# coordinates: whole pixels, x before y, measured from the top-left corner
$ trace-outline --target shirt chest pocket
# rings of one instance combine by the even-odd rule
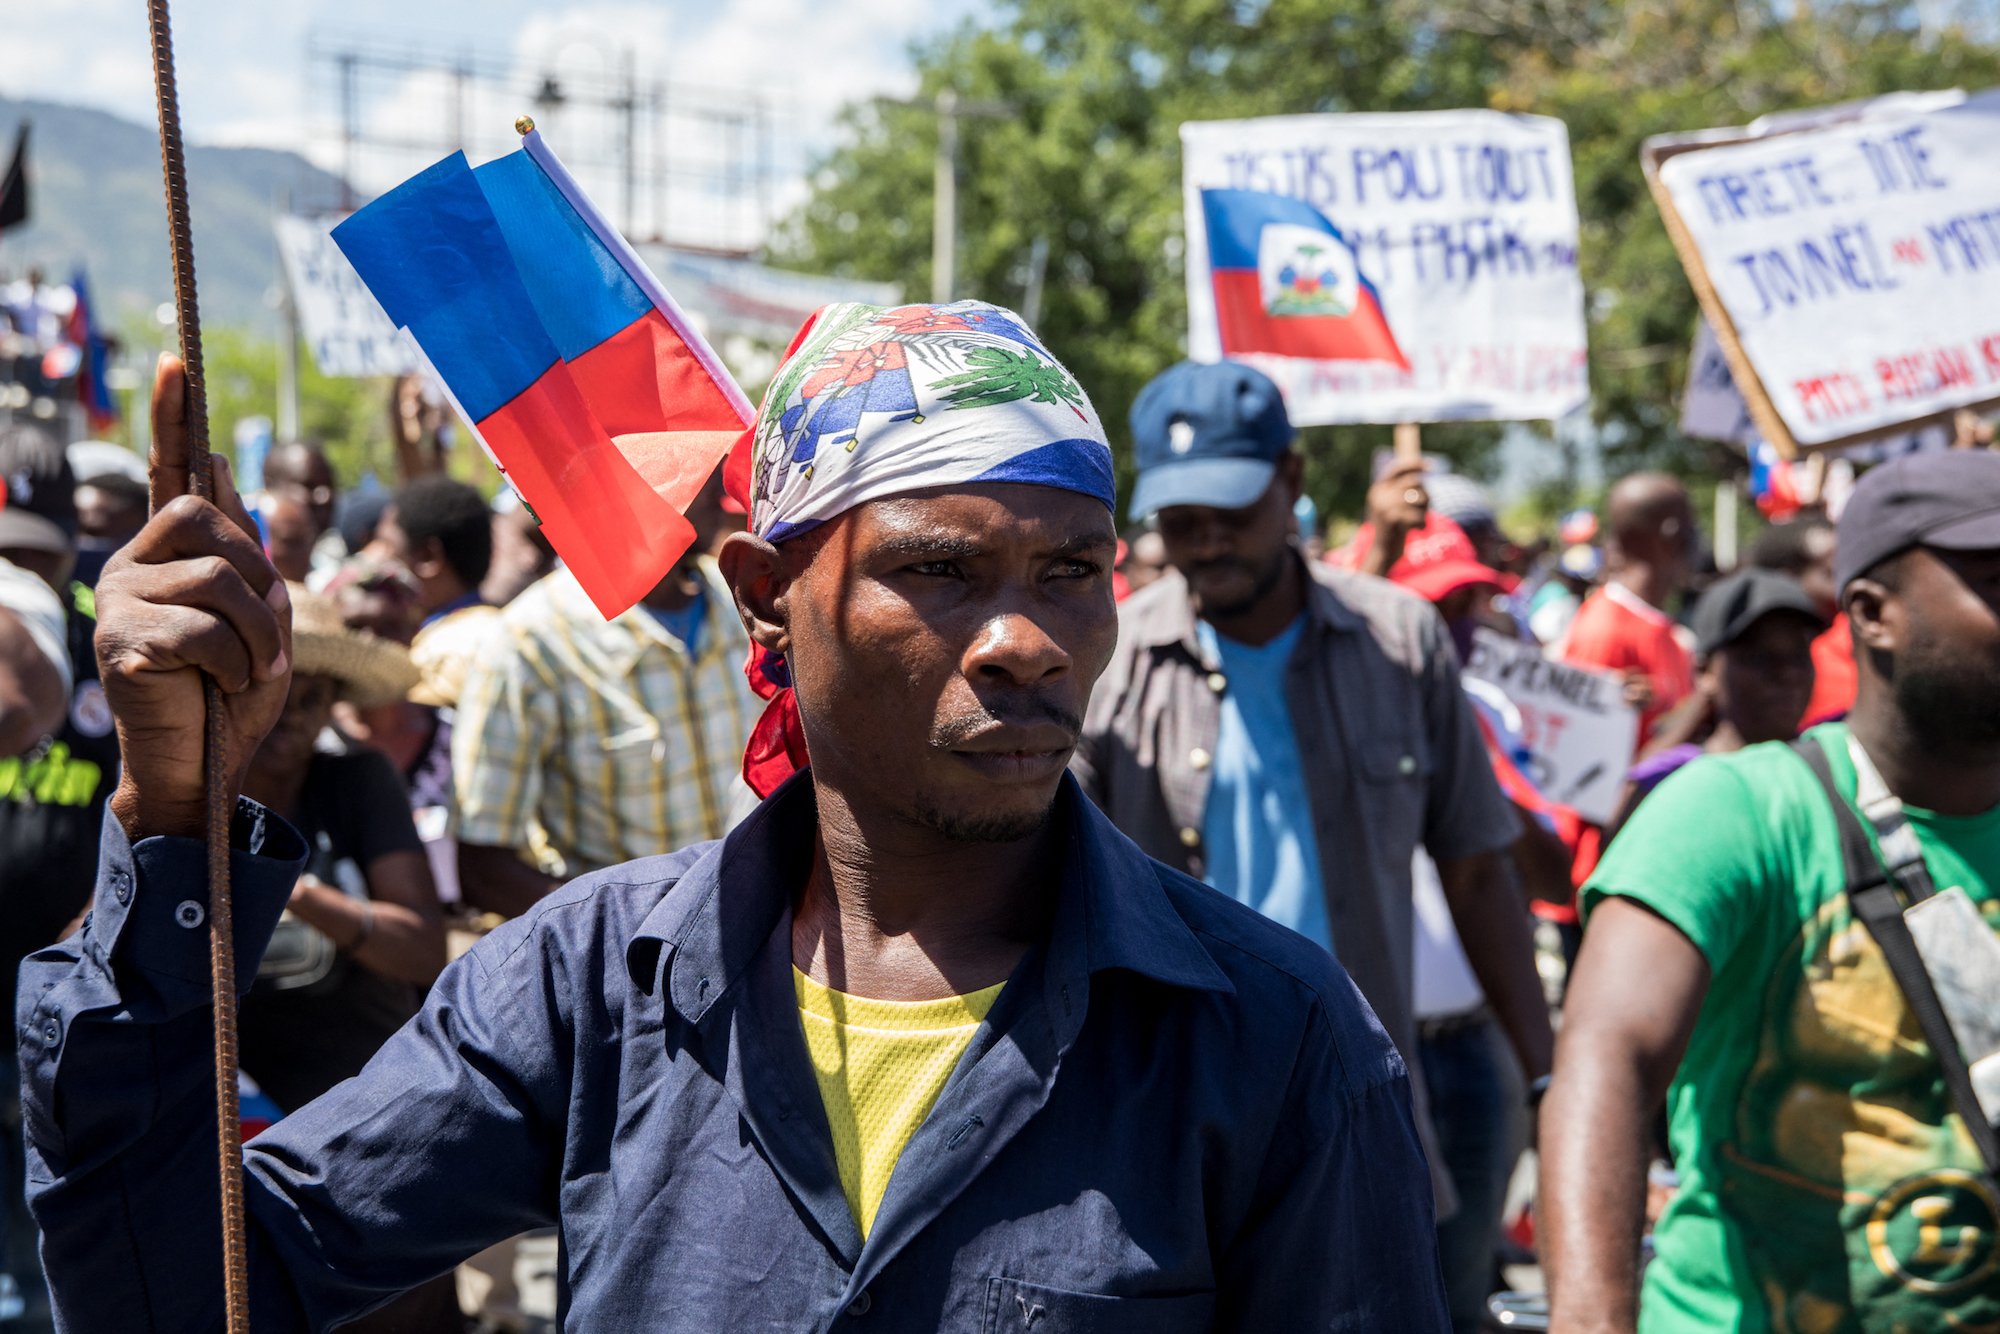
[[[1203,1293],[1169,1297],[1119,1297],[1075,1292],[1033,1285],[1019,1280],[989,1277],[983,1334],[1202,1334],[1212,1326],[1215,1294]]]
[[[1429,777],[1433,767],[1427,740],[1420,732],[1385,731],[1365,732],[1358,739],[1356,750],[1360,772],[1369,782],[1378,784],[1421,783]]]

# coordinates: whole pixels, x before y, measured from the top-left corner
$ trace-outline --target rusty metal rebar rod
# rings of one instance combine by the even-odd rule
[[[240,1114],[237,1079],[237,996],[230,884],[230,825],[233,812],[227,773],[227,717],[220,688],[212,677],[204,677],[207,812],[208,916],[214,1020],[215,1087],[218,1122],[218,1163],[222,1217],[225,1308],[227,1334],[249,1334],[247,1252],[242,1182]],[[185,416],[189,448],[189,486],[194,495],[211,500],[214,495],[190,218],[167,0],[148,0],[179,337],[186,381]]]

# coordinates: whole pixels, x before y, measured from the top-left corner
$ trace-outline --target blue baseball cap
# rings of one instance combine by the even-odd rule
[[[1278,387],[1262,373],[1238,362],[1198,363],[1184,360],[1149,382],[1135,399],[1130,416],[1139,475],[1128,513],[1136,521],[1176,505],[1201,505],[1227,510],[1250,506],[1266,491],[1294,434]]]

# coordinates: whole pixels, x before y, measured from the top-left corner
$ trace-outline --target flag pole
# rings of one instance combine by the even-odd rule
[[[222,1214],[225,1309],[227,1334],[249,1334],[247,1252],[242,1185],[240,1112],[237,1079],[237,998],[230,885],[230,824],[232,808],[226,769],[227,721],[218,682],[204,673],[207,801],[207,853],[219,1173]],[[192,494],[212,501],[214,493],[190,221],[167,0],[147,0],[158,108],[178,326],[186,383],[184,406],[189,449],[189,481]]]

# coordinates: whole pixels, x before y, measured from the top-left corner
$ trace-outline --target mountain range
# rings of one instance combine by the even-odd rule
[[[16,100],[0,95],[0,153],[10,152],[20,120],[31,120],[30,154],[30,221],[0,236],[0,277],[17,278],[33,267],[43,268],[51,282],[64,282],[79,263],[86,269],[101,322],[130,330],[173,295],[158,131],[100,111],[39,100]],[[189,146],[186,153],[199,299],[204,325],[274,327],[263,296],[279,277],[271,221],[281,191],[289,191],[294,212],[324,211],[337,205],[341,181],[293,152],[243,147]]]

